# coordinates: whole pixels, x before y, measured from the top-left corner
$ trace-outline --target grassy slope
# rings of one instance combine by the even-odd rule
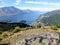
[[[32,32],[33,34],[40,33],[42,31],[46,30],[53,31],[60,32],[60,28],[57,30],[55,30],[51,29],[51,26],[47,26],[39,28],[38,28],[25,30],[24,31],[20,31],[16,33],[14,33],[14,34],[3,39],[0,43],[5,43],[12,42],[10,43],[14,42],[18,39],[29,38],[31,36],[29,36]],[[12,41],[11,42],[11,40],[12,40]]]

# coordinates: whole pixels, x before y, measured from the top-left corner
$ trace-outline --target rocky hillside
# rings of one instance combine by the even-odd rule
[[[42,15],[32,24],[40,25],[38,24],[43,25],[53,25],[60,24],[60,10],[55,10],[50,12],[49,12]]]
[[[60,33],[58,33],[54,31],[45,30],[35,29],[29,29],[31,30],[23,31],[16,33],[13,35],[1,41],[0,40],[0,45],[60,45]]]

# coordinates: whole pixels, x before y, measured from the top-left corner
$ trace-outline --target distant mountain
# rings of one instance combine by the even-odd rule
[[[38,18],[42,12],[34,11],[28,9],[26,10],[21,10],[12,6],[10,7],[6,7],[0,8],[0,22],[7,22],[11,23],[16,22],[20,22],[21,20],[25,20],[27,24],[28,23],[29,24],[36,20]]]
[[[0,8],[0,16],[3,16],[8,15],[6,16],[11,15],[16,15],[21,14],[22,10],[20,10],[12,6],[10,7],[6,7]]]
[[[60,24],[60,10],[55,10],[41,15],[40,16],[33,24],[34,25],[53,25]]]

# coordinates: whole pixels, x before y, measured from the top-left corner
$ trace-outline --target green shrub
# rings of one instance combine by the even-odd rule
[[[38,25],[37,28],[41,28],[41,25]]]
[[[34,28],[41,28],[41,26],[39,24],[38,26],[34,26]]]
[[[18,27],[14,27],[16,28],[11,32],[15,33],[21,31],[21,28],[17,26]]]
[[[52,29],[55,30],[59,30],[57,29],[60,28],[60,25],[58,24],[54,25],[50,28]]]
[[[11,29],[6,31],[11,32],[15,29]]]
[[[0,36],[0,41],[4,38],[1,34]]]
[[[56,24],[58,25],[54,25],[58,28],[60,28],[60,25]]]
[[[52,26],[51,29],[55,30],[59,30],[58,29],[56,26]]]
[[[0,34],[2,34],[2,31],[0,31]]]

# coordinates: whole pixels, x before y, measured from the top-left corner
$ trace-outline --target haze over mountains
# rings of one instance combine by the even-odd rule
[[[55,25],[60,24],[60,9],[58,10],[56,10],[49,12],[46,13],[41,15],[34,23],[35,26],[35,24],[38,25]]]
[[[27,24],[29,24],[36,20],[40,15],[42,12],[34,11],[28,9],[26,10],[21,10],[12,6],[10,7],[6,7],[0,8],[0,21],[10,22],[8,23],[13,22],[20,22],[21,20],[25,20]]]
[[[33,11],[33,10],[29,10],[28,8],[27,10],[22,10],[12,6],[11,7],[3,7],[3,8],[0,8],[0,22],[16,23],[16,22],[20,22],[20,21],[25,20],[27,24],[30,24],[34,22],[34,24],[39,25],[42,24],[42,25],[55,25],[55,24],[60,24],[60,10],[54,10],[55,11],[47,12],[47,13],[43,14],[45,12]],[[38,17],[40,17],[38,18]],[[36,20],[36,21],[35,20]],[[34,21],[35,21],[35,22]]]

